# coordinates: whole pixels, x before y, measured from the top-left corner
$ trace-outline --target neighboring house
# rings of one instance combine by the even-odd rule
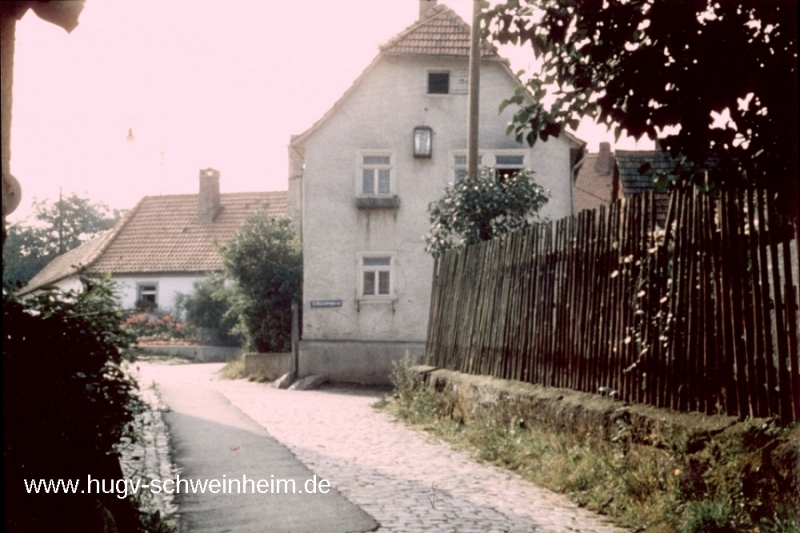
[[[678,162],[672,158],[669,153],[657,149],[655,150],[627,151],[617,150],[614,155],[615,162],[612,195],[612,200],[643,193],[656,191],[653,173],[671,173]],[[656,202],[657,222],[662,225],[666,219],[669,200],[668,192],[656,192]],[[641,172],[642,166],[648,163],[654,172]]]
[[[595,154],[587,154],[585,160],[578,171],[574,184],[573,197],[573,210],[575,214],[587,209],[596,209],[603,205],[608,205],[612,200],[614,168],[614,155],[611,151],[610,143],[602,142],[599,147],[599,152]]]
[[[200,193],[195,195],[145,196],[116,227],[96,238],[56,258],[32,279],[19,294],[34,293],[46,285],[55,285],[65,289],[80,289],[79,269],[89,272],[108,273],[116,283],[124,308],[132,308],[140,304],[168,309],[172,307],[177,293],[193,293],[193,282],[201,280],[210,273],[223,271],[222,262],[215,249],[215,242],[223,243],[230,239],[248,217],[261,210],[274,218],[286,218],[287,192],[254,192],[219,194],[219,172],[212,169],[200,170]]]
[[[442,197],[447,184],[463,178],[466,172],[469,26],[447,6],[423,0],[418,21],[380,47],[380,53],[333,107],[307,131],[290,139],[289,214],[302,236],[304,255],[303,316],[300,362],[300,374],[325,374],[336,380],[386,383],[394,362],[408,354],[417,360],[425,349],[434,259],[425,254],[423,236],[429,229],[427,206]],[[551,192],[551,198],[541,214],[556,219],[572,213],[572,175],[586,145],[567,133],[531,148],[519,144],[504,132],[515,111],[510,107],[498,115],[500,101],[512,96],[520,83],[493,46],[481,44],[480,115],[479,145],[482,166],[493,166],[503,173],[525,168],[534,169],[536,181]]]

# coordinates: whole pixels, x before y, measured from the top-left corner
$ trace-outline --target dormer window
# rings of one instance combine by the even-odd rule
[[[450,94],[450,72],[428,72],[428,94]]]

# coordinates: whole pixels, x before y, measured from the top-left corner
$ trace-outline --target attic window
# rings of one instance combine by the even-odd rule
[[[428,94],[449,94],[450,90],[450,72],[428,72]]]

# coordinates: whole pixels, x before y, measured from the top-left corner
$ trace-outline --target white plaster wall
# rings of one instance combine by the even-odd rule
[[[306,153],[303,180],[304,305],[303,314],[303,336],[304,340],[422,341],[426,339],[433,261],[424,251],[423,236],[428,229],[427,205],[442,196],[446,184],[453,179],[452,152],[467,149],[467,94],[427,95],[427,71],[441,69],[467,69],[467,60],[403,57],[379,60],[326,121],[301,144]],[[555,219],[571,213],[569,145],[563,138],[539,144],[532,150],[504,134],[513,113],[511,107],[498,116],[499,102],[513,94],[516,84],[499,63],[484,61],[481,74],[480,149],[527,149],[537,182],[551,191],[552,197],[542,214]],[[365,210],[354,206],[359,175],[358,151],[366,149],[394,150],[394,191],[401,201],[399,209]],[[396,302],[358,302],[358,253],[370,251],[394,252],[396,261],[394,273]],[[431,159],[413,159],[412,129],[420,124],[433,129],[433,155]],[[342,299],[343,307],[310,308],[310,300]]]
[[[74,276],[62,280],[53,284],[58,288],[63,291],[68,291],[72,290],[77,291],[82,291],[83,287],[78,277]]]
[[[202,280],[206,276],[198,275],[159,275],[144,274],[140,275],[113,275],[112,279],[117,285],[117,289],[121,297],[122,308],[129,309],[134,308],[137,297],[137,283],[148,282],[158,282],[158,307],[163,310],[173,310],[176,293],[190,294],[194,292],[193,282]]]

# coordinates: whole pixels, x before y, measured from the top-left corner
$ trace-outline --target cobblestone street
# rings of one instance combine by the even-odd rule
[[[288,391],[250,382],[218,380],[215,373],[220,364],[170,366],[143,364],[141,370],[144,383],[175,379],[190,380],[198,386],[211,388],[221,393],[236,407],[264,428],[306,465],[379,522],[381,532],[517,532],[558,533],[575,532],[609,533],[624,531],[612,526],[601,517],[576,506],[565,497],[537,487],[517,475],[471,459],[467,453],[458,451],[371,408],[380,395],[374,390],[330,388],[314,391]]]

